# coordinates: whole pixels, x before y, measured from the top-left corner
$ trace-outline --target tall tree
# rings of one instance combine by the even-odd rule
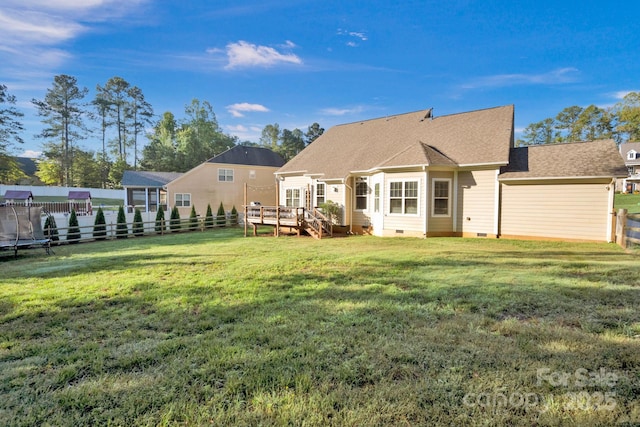
[[[111,117],[111,122],[116,128],[116,138],[112,144],[115,152],[118,157],[126,162],[127,158],[127,124],[130,117],[129,96],[130,85],[127,81],[120,77],[115,76],[109,79],[103,87],[98,84],[96,99],[104,100],[108,106],[108,112]]]
[[[171,112],[165,112],[160,120],[156,124],[152,132],[147,136],[149,143],[143,148],[142,153],[141,165],[143,169],[159,171],[178,171],[178,167],[176,154],[177,144],[176,139],[177,127],[177,123],[174,116]]]
[[[632,141],[640,141],[640,92],[630,92],[625,96],[621,102],[616,105],[615,110],[617,113],[618,122],[616,128],[617,133],[621,135],[625,135],[627,140]]]
[[[0,183],[12,183],[24,176],[17,161],[9,155],[13,147],[14,143],[22,143],[23,141],[19,135],[24,129],[20,120],[24,114],[15,108],[16,100],[15,96],[9,94],[5,85],[0,84]]]
[[[523,132],[523,139],[517,141],[519,145],[530,145],[549,144],[555,142],[558,134],[554,126],[554,119],[548,118],[539,122],[533,123],[526,127]]]
[[[73,163],[72,150],[74,143],[85,136],[86,130],[82,117],[87,112],[81,102],[88,92],[87,88],[79,88],[75,77],[64,75],[55,75],[52,88],[48,89],[44,100],[33,99],[32,102],[37,109],[40,116],[44,118],[42,122],[48,126],[42,130],[40,137],[47,139],[47,145],[52,148],[58,145],[60,150],[50,150],[50,153],[59,152],[60,156],[59,160],[64,176],[64,180],[61,184],[66,185],[70,183],[71,168]]]
[[[323,134],[325,129],[321,127],[320,126],[317,122],[314,122],[313,124],[309,126],[306,133],[305,134],[305,140],[306,146],[310,144]]]
[[[573,142],[581,140],[581,127],[579,123],[579,118],[584,108],[577,106],[572,106],[564,109],[556,116],[555,123],[555,128],[564,133],[560,137],[561,142]]]
[[[599,139],[612,138],[612,118],[610,114],[607,110],[598,107],[594,105],[590,105],[582,111],[577,120],[577,124],[581,132],[581,141],[591,141]]]
[[[278,142],[280,138],[280,128],[278,122],[273,124],[269,124],[264,127],[260,139],[260,143],[265,147],[270,148],[276,152],[278,146]]]
[[[305,148],[304,136],[301,130],[295,129],[292,131],[288,129],[283,129],[281,136],[281,143],[276,151],[287,161],[292,158]]]
[[[134,169],[137,170],[138,158],[138,135],[143,132],[145,125],[151,124],[153,116],[153,110],[150,104],[146,101],[142,92],[137,86],[133,86],[127,91],[130,98],[130,102],[129,109],[132,121],[133,142],[134,156]]]

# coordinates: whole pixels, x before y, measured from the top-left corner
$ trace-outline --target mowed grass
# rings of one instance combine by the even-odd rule
[[[370,426],[463,425],[638,425],[640,418],[640,258],[613,245],[446,238],[423,239],[356,237],[317,240],[292,237],[243,237],[239,229],[57,247],[51,257],[37,251],[23,251],[17,260],[0,257],[0,426],[157,425]]]
[[[615,195],[615,209],[627,209],[629,213],[640,213],[640,194],[624,194],[620,193]]]

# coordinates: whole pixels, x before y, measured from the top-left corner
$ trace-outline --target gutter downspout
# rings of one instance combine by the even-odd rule
[[[349,189],[350,196],[349,199],[349,234],[352,235],[353,233],[352,229],[353,217],[353,199],[354,195],[353,192],[353,188],[349,186],[348,182],[351,175],[347,175],[344,182],[345,187]],[[346,203],[347,201],[345,199],[345,206],[346,208]],[[345,193],[345,197],[346,199],[346,195]]]
[[[425,179],[424,190],[424,213],[425,217],[424,222],[424,238],[427,239],[428,227],[429,212],[428,205],[428,200],[429,200],[428,196],[429,192],[428,187],[429,189],[428,180],[428,172],[425,165],[423,165],[422,168],[424,172]]]
[[[616,212],[614,208],[615,194],[615,185],[616,181],[615,176],[607,188],[609,192],[608,197],[608,212],[607,219],[608,217],[607,228],[607,242],[615,242],[614,232],[616,217]]]

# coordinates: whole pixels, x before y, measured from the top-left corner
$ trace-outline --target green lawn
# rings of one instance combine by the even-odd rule
[[[629,213],[640,213],[640,194],[620,194],[615,194],[615,209],[627,209]]]
[[[149,425],[379,426],[452,425],[638,425],[640,421],[640,269],[639,256],[609,244],[578,244],[447,238],[422,239],[357,237],[316,240],[308,238],[241,237],[242,229],[222,230],[58,247],[49,258],[39,250],[21,252],[18,260],[0,255],[0,426]]]

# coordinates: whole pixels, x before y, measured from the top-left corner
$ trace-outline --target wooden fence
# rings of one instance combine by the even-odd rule
[[[207,223],[205,218],[198,218],[194,221],[189,218],[173,219],[166,219],[160,222],[156,221],[117,223],[108,223],[101,226],[97,225],[88,225],[73,227],[56,227],[58,240],[53,240],[51,245],[71,243],[138,237],[153,235],[165,235],[174,233],[196,231],[204,231],[216,228],[238,226],[238,216],[228,215],[224,218],[218,218],[214,215],[212,223]],[[54,238],[55,231],[44,228],[44,232],[47,237]]]
[[[616,231],[616,241],[621,247],[626,248],[635,245],[640,245],[640,214],[629,214],[626,209],[621,209],[617,212]]]

